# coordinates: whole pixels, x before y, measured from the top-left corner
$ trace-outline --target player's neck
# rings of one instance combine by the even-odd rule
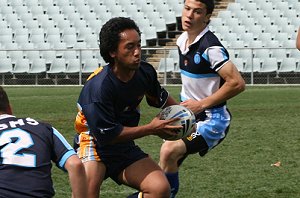
[[[135,73],[135,70],[127,69],[128,68],[113,67],[113,69],[112,70],[114,74],[119,80],[123,82],[126,82],[130,81],[133,77]]]
[[[192,30],[194,31],[189,30],[191,31],[187,31],[188,38],[186,42],[186,47],[187,47],[192,44],[199,35],[206,27],[207,26],[204,26],[200,27],[196,29]]]

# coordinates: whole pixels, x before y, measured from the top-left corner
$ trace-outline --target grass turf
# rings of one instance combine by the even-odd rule
[[[232,198],[246,197],[253,198],[289,198],[300,197],[299,179],[300,175],[300,136],[299,132],[300,126],[299,118],[300,114],[300,87],[248,87],[245,92],[232,99],[228,102],[233,118],[228,137],[217,147],[211,151],[204,157],[193,155],[187,158],[180,169],[180,189],[177,198],[196,198],[200,197],[211,198],[227,197]],[[77,111],[76,103],[81,87],[5,87],[11,101],[15,115],[19,117],[27,116],[49,122],[59,130],[71,144],[74,134],[73,123]],[[108,197],[119,198],[124,197],[136,191],[128,187],[117,185],[108,178],[101,187],[101,197]],[[71,197],[67,174],[53,167],[53,179],[57,198]],[[136,143],[152,156],[157,162],[159,158],[159,151],[162,140],[154,135],[136,140]],[[141,124],[149,122],[160,110],[149,108],[143,100]],[[171,94],[177,99],[180,87],[167,87]],[[270,165],[279,161],[282,163],[280,167]]]

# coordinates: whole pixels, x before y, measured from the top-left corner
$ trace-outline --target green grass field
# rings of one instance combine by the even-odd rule
[[[233,119],[230,131],[227,138],[217,147],[205,156],[201,158],[197,155],[190,156],[182,165],[180,175],[180,190],[177,198],[274,198],[293,198],[300,197],[300,87],[248,87],[244,92],[227,103],[233,115]],[[76,103],[81,87],[6,87],[16,116],[21,117],[27,116],[52,123],[71,143],[74,134],[73,123],[77,111]],[[123,186],[118,186],[109,179],[104,182],[101,188],[101,198],[123,198],[136,190]],[[53,168],[53,177],[57,198],[65,198],[71,196],[67,175],[56,168]],[[159,157],[159,151],[162,140],[154,135],[136,140],[138,145],[151,155],[156,161]],[[141,124],[149,122],[160,110],[148,107],[143,102]],[[178,99],[179,87],[166,87],[174,97]],[[280,167],[270,166],[278,161],[282,162]]]

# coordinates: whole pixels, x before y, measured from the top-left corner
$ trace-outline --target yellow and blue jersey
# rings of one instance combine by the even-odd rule
[[[161,87],[158,81],[156,72],[152,65],[142,61],[139,68],[131,80],[127,82],[120,81],[113,73],[110,65],[105,66],[91,76],[82,89],[77,103],[79,112],[78,112],[75,123],[75,129],[79,132],[90,132],[96,139],[98,144],[102,146],[109,144],[113,139],[120,134],[124,126],[134,127],[138,125],[140,118],[140,110],[139,105],[145,96],[149,105],[155,107],[159,108],[163,107],[167,100],[169,94],[165,89]],[[134,145],[133,141],[128,141],[130,142],[119,144],[123,146],[127,145]]]
[[[77,113],[74,125],[76,132],[79,134],[83,132],[87,132],[89,131],[85,116],[84,115],[82,112],[82,110],[80,106],[81,105],[76,106],[78,107],[78,113]],[[90,75],[87,79],[87,81],[89,80],[102,71],[103,67],[100,67],[98,68],[91,74]]]

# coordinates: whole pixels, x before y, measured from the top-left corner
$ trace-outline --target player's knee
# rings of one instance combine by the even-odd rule
[[[169,143],[164,143],[161,149],[160,154],[160,161],[168,162],[172,162],[177,160],[178,156],[178,152],[175,151],[177,150],[175,146],[177,145]]]
[[[148,190],[149,197],[162,198],[169,198],[171,193],[171,189],[169,184],[167,180],[163,182],[156,182],[156,184],[155,185],[151,185],[148,189],[147,192]]]

